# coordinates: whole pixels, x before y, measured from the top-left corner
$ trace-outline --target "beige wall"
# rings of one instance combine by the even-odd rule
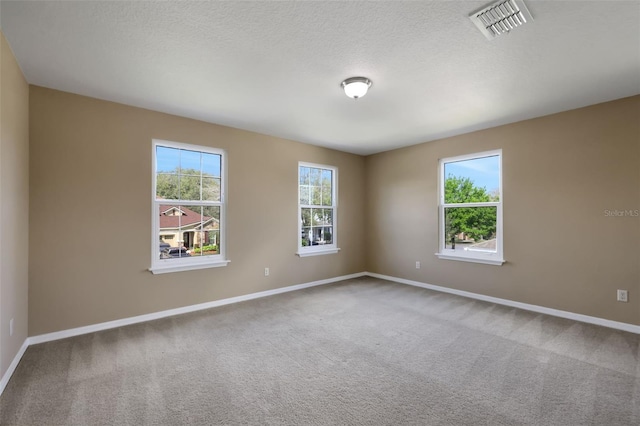
[[[29,335],[34,335],[368,270],[388,275],[640,325],[640,217],[606,217],[604,210],[640,210],[640,96],[508,125],[366,157],[362,157],[262,135],[32,86],[30,92],[30,238]],[[159,275],[149,274],[151,143],[153,138],[225,148],[229,159],[228,255],[232,263],[223,268]],[[498,148],[503,149],[505,265],[498,267],[437,259],[437,159]],[[295,254],[297,239],[296,180],[298,160],[338,166],[340,179],[339,254],[299,259]],[[630,290],[629,304],[614,301],[617,287]],[[62,242],[55,229],[71,229]],[[270,277],[263,277],[264,266],[272,269]],[[414,269],[416,260],[423,262],[420,270]]]
[[[366,158],[367,266],[369,271],[492,296],[640,325],[640,217],[606,217],[605,210],[640,210],[640,95],[607,103],[383,153]],[[507,263],[500,267],[437,259],[434,254],[438,249],[437,173],[438,159],[499,148],[503,150],[504,251]],[[629,289],[630,303],[616,302],[616,289]],[[415,261],[423,262],[420,270],[415,269]]]
[[[34,335],[102,322],[363,271],[366,267],[363,248],[364,158],[341,152],[43,88],[30,86],[30,193],[29,334]],[[227,267],[152,276],[146,269],[150,267],[152,138],[223,148],[228,154],[228,193],[227,254],[231,262]],[[337,166],[339,170],[338,254],[301,258],[297,257],[297,170],[298,160]],[[270,267],[270,277],[264,277],[264,267]]]
[[[28,254],[29,174],[29,136],[28,132],[29,88],[3,34],[0,31],[0,234],[0,378],[2,378],[27,337]],[[9,336],[9,321],[14,318],[14,334]]]

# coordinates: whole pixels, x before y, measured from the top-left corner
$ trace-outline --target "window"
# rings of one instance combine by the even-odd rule
[[[466,261],[499,265],[503,264],[502,220],[501,150],[492,151],[440,160],[439,197],[439,251],[436,255],[442,259]]]
[[[223,150],[163,141],[153,141],[152,248],[152,265],[150,269],[154,274],[212,267],[225,266],[228,262],[225,257],[224,247],[225,213],[226,158]]]
[[[336,224],[337,214],[337,168],[328,166],[300,162],[298,178],[298,215],[299,219],[298,234],[298,255],[302,257],[314,255],[338,253]]]

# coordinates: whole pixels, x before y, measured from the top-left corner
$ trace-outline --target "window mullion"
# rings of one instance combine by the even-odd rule
[[[178,205],[187,206],[191,205],[196,206],[210,206],[214,207],[223,205],[223,203],[218,201],[209,201],[187,200],[183,200],[163,199],[159,200],[157,199],[153,201],[159,205],[173,205],[171,206]]]
[[[446,208],[454,208],[475,207],[496,207],[501,203],[499,202],[477,202],[475,203],[446,203],[442,205]]]
[[[200,170],[199,179],[200,183],[199,187],[200,199],[202,202],[203,198],[203,157],[201,152],[200,154]]]

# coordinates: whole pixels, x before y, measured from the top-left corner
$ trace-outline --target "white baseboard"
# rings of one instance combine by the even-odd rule
[[[42,343],[99,331],[150,321],[163,318],[202,310],[274,295],[349,279],[365,276],[367,273],[361,272],[332,278],[295,285],[224,299],[193,305],[153,313],[106,322],[65,330],[34,336],[27,339],[29,345]]]
[[[21,359],[29,345],[28,337],[24,342],[3,376],[0,380],[0,394],[1,396],[5,388],[18,365]]]
[[[8,369],[0,381],[0,397],[4,390],[28,346],[80,335],[153,320],[216,307],[250,300],[298,290],[302,289],[360,277],[365,276],[365,272],[358,273],[347,275],[295,285],[224,299],[193,305],[132,317],[101,323],[50,333],[29,337],[24,342]]]
[[[465,291],[434,285],[424,283],[416,281],[400,278],[375,273],[367,272],[365,274],[372,277],[409,285],[470,298],[535,312],[592,324],[625,331],[637,334],[640,334],[640,326],[571,312],[559,310],[542,306],[529,304]]]
[[[367,276],[470,298],[549,315],[621,330],[633,333],[640,334],[640,326],[565,311],[498,298],[424,283],[416,281],[368,272],[361,272],[353,274],[300,284],[229,298],[132,317],[56,332],[29,337],[24,342],[8,369],[0,381],[0,396],[4,390],[28,346],[32,345],[90,333],[182,314],[284,293],[359,277]]]

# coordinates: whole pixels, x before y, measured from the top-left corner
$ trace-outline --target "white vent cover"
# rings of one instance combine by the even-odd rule
[[[485,36],[489,40],[508,32],[533,20],[533,19],[524,2],[513,0],[500,0],[470,15],[469,17]]]

